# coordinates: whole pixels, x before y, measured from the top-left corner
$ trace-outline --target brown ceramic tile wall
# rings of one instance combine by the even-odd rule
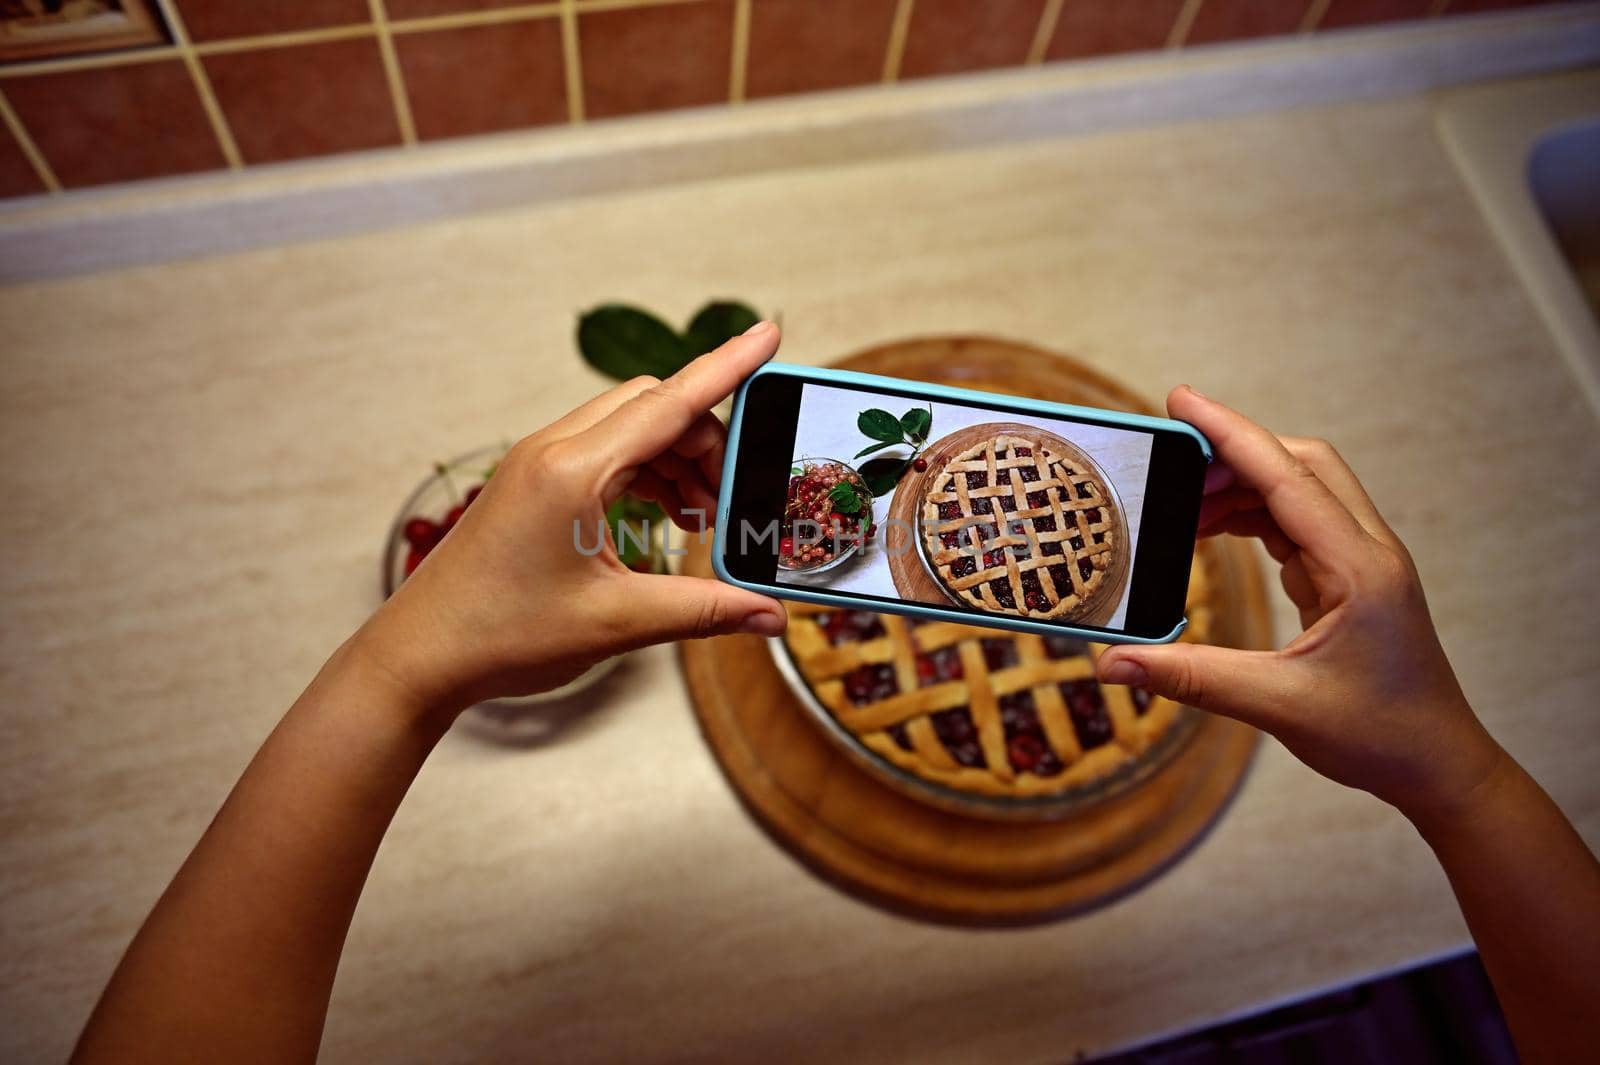
[[[1554,0],[280,0],[172,0],[178,17],[170,44],[116,53],[0,65],[0,98],[13,113],[0,128],[0,197],[5,197],[663,110],[1056,61],[1525,6]]]

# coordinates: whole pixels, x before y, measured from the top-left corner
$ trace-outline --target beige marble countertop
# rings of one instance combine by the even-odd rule
[[[1417,556],[1446,645],[1491,729],[1544,782],[1591,842],[1600,840],[1600,720],[1595,709],[1600,446],[1596,422],[1433,133],[1427,100],[1403,98],[700,182],[473,215],[403,229],[0,289],[0,442],[0,590],[0,1060],[61,1059],[121,949],[264,735],[334,645],[376,604],[379,548],[395,506],[430,461],[535,428],[603,385],[572,353],[574,312],[619,297],[685,316],[707,296],[731,294],[783,315],[788,360],[819,362],[888,338],[939,332],[997,333],[1070,351],[1153,396],[1184,380],[1281,428],[1337,441]],[[1320,779],[1268,742],[1225,818],[1191,854],[1144,889],[1093,914],[1029,931],[959,931],[891,917],[828,887],[770,843],[739,807],[701,742],[669,648],[630,659],[595,712],[547,747],[513,749],[452,733],[419,779],[383,846],[348,941],[326,1034],[325,1061],[614,1060],[1057,1061],[1183,1028],[1462,948],[1467,936],[1442,875],[1410,827],[1378,802]]]

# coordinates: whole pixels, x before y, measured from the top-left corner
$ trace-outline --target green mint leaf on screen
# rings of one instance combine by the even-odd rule
[[[910,468],[911,460],[896,458],[877,458],[869,461],[860,468],[860,473],[869,491],[876,497],[884,497],[893,493],[906,470]]]
[[[842,514],[855,515],[861,512],[864,502],[861,495],[855,486],[847,482],[841,482],[834,485],[830,490],[828,496],[835,510]]]
[[[619,380],[645,375],[667,378],[688,363],[693,356],[684,340],[670,327],[647,311],[621,304],[604,304],[582,315],[577,326],[577,344],[584,359],[603,374]]]
[[[915,441],[925,440],[931,427],[931,408],[929,409],[915,409],[907,412],[900,420],[900,424],[906,436]]]
[[[857,453],[853,458],[861,458],[868,455],[889,447],[894,446],[894,442],[879,442],[868,446]]]
[[[791,467],[791,476],[799,476],[803,475],[804,471],[803,467],[797,465]]]
[[[713,301],[702,308],[690,321],[683,338],[690,356],[695,357],[715,349],[730,339],[740,335],[760,321],[760,316],[750,307],[742,303],[731,301]]]
[[[887,411],[875,408],[861,412],[858,418],[858,430],[873,440],[894,443],[902,442],[904,436],[900,421]]]

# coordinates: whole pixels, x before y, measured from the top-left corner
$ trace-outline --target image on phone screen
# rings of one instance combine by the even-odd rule
[[[1152,445],[1152,434],[1037,416],[1024,419],[934,399],[879,407],[868,393],[807,382],[802,388],[776,577],[783,584],[902,599],[909,590],[918,601],[1121,629],[1126,619],[1132,560],[1137,547]],[[857,454],[885,441],[866,436],[860,427],[863,414],[888,437],[889,422],[866,412],[889,414],[904,437],[921,428],[926,445],[918,455],[926,469],[906,471],[919,490],[915,505],[896,508],[905,516],[886,530],[891,498],[875,499],[855,463],[868,466],[872,455]],[[876,534],[865,539],[869,520]]]
[[[1196,438],[1182,431],[1129,425],[1116,413],[1085,410],[1083,418],[1044,413],[1028,401],[993,395],[982,402],[928,395],[912,384],[886,380],[883,388],[809,380],[798,372],[755,381],[746,402],[732,515],[745,536],[729,536],[726,560],[735,575],[772,588],[847,597],[864,605],[904,603],[1143,638],[1169,638],[1180,622],[1205,459]],[[764,552],[750,544],[751,529],[771,536]]]

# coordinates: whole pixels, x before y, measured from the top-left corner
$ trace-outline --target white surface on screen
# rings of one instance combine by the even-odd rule
[[[988,422],[1010,421],[1037,426],[1073,442],[1089,454],[1113,482],[1128,526],[1130,555],[1137,546],[1152,439],[1149,434],[1039,416],[989,411],[933,400],[932,443],[960,429]],[[802,392],[794,454],[796,458],[832,458],[857,466],[876,457],[909,454],[909,447],[890,448],[857,461],[852,456],[873,442],[856,427],[859,413],[875,406],[899,416],[914,407],[928,407],[928,402],[807,383]],[[876,546],[822,574],[807,575],[778,572],[778,582],[789,585],[897,598],[888,564],[888,556]],[[1127,613],[1127,587],[1105,627],[1121,628]],[[881,523],[887,515],[891,496],[874,500],[874,521]]]

